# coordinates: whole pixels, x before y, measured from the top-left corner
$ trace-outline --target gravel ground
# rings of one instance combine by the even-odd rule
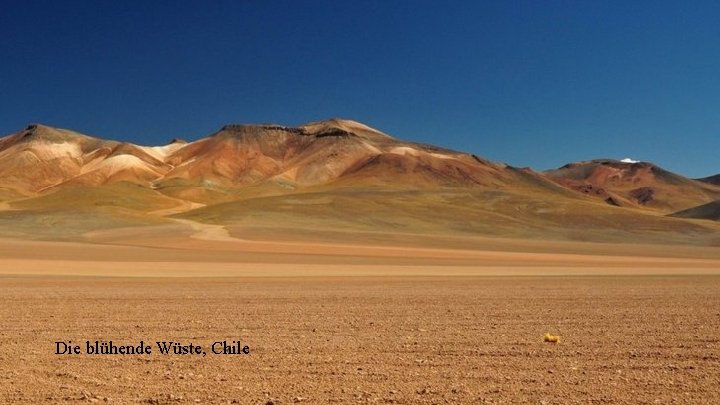
[[[0,403],[74,403],[79,402],[167,404],[204,403],[276,404],[309,403],[477,404],[482,403],[720,403],[720,276],[616,277],[357,277],[146,279],[1,276],[0,285]],[[154,347],[151,355],[84,355],[84,341],[110,340],[119,345],[135,345],[141,340]],[[199,344],[208,355],[163,355],[156,351],[155,340]],[[213,342],[239,340],[249,347],[250,355],[218,355],[209,352]],[[55,355],[55,340],[81,344],[83,354]],[[561,336],[558,344],[542,342],[546,332]]]

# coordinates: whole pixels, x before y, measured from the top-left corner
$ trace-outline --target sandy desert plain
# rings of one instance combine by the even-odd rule
[[[426,404],[538,403],[543,404],[592,403],[720,403],[720,224],[710,219],[667,216],[680,209],[706,204],[720,196],[719,187],[670,175],[648,164],[590,163],[591,169],[633,176],[632,187],[604,182],[601,193],[581,193],[597,176],[581,183],[575,173],[571,183],[553,182],[543,175],[423,146],[399,146],[353,123],[335,122],[345,132],[313,133],[314,129],[263,129],[272,143],[286,132],[334,147],[362,140],[358,150],[374,154],[367,164],[332,171],[343,175],[331,180],[305,156],[274,158],[299,164],[273,177],[273,187],[205,188],[209,178],[193,178],[198,173],[214,172],[213,182],[229,171],[235,179],[247,173],[213,154],[213,170],[202,170],[198,142],[176,148],[151,170],[125,155],[151,159],[126,145],[111,145],[103,162],[92,139],[73,149],[66,132],[34,127],[0,140],[0,179],[16,179],[0,193],[0,400],[4,403],[272,404],[373,403]],[[57,340],[83,344],[97,340],[123,345],[172,341],[210,348],[214,342],[239,340],[250,349],[250,355],[123,355],[55,354]],[[248,139],[258,141],[240,129],[240,134],[219,134],[210,141],[229,139],[231,146],[205,148],[248,154]],[[272,156],[266,145],[254,146],[254,175],[278,166],[261,160]],[[366,183],[368,179],[382,179],[383,172],[415,181],[411,188]],[[59,168],[76,171],[55,182],[80,182],[64,188],[40,183]],[[177,172],[179,177],[143,186],[144,173]],[[286,187],[285,181],[309,182],[314,175],[323,180],[290,193],[269,190]],[[475,185],[432,186],[432,176],[443,181],[472,181]],[[30,178],[40,156],[53,163]],[[557,344],[542,341],[545,333],[561,336]],[[20,184],[41,184],[42,189],[23,189]],[[189,146],[193,154],[178,158]]]
[[[703,252],[705,259],[688,258],[694,249],[678,249],[676,258],[649,245],[645,256],[609,256],[601,244],[547,243],[547,248],[565,253],[528,253],[545,243],[514,241],[505,250],[413,249],[292,242],[287,244],[189,240],[182,249],[57,242],[2,241],[0,361],[2,403],[256,403],[717,403],[720,399],[720,261],[715,250]],[[172,340],[209,346],[216,341],[239,339],[250,348],[250,356],[210,355],[128,356],[54,355],[54,341],[112,340],[121,344]],[[542,342],[546,331],[562,336],[559,344]]]

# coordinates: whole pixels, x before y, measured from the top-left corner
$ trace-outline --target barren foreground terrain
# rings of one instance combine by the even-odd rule
[[[122,278],[0,274],[0,403],[61,403],[90,402],[171,404],[180,403],[406,403],[719,403],[720,394],[720,277],[713,275],[440,277],[314,277]],[[126,356],[54,355],[54,341],[112,340],[118,344],[172,340],[209,346],[225,339],[249,345],[250,355],[130,355]],[[541,341],[546,331],[562,336],[558,345]]]

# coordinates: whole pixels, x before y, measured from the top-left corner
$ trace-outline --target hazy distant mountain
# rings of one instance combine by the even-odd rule
[[[720,174],[716,174],[718,175],[711,176],[704,178],[696,179],[699,181],[715,185],[720,186]]]
[[[672,214],[672,216],[677,217],[686,218],[707,219],[711,220],[720,221],[720,200],[716,201],[688,209]]]

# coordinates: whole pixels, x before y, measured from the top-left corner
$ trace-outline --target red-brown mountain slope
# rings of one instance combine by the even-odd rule
[[[600,198],[613,205],[649,208],[664,212],[673,212],[710,202],[720,198],[720,187],[687,178],[665,170],[649,162],[623,162],[615,160],[603,159],[568,164],[558,169],[544,172],[546,176],[561,185],[581,193]]]

